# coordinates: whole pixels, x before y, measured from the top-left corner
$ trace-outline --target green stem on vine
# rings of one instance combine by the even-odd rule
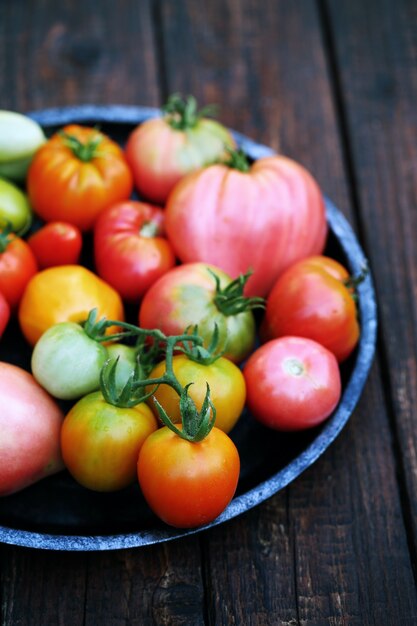
[[[247,282],[252,273],[251,269],[245,274],[240,275],[222,289],[219,276],[209,268],[207,269],[214,279],[216,284],[216,290],[214,302],[220,312],[227,316],[232,315],[236,315],[243,312],[259,308],[265,308],[265,299],[261,297],[247,297],[243,295],[244,289]]]

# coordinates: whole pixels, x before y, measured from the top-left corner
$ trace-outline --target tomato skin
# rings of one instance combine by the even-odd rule
[[[268,297],[260,335],[265,340],[287,335],[295,335],[310,338],[320,343],[334,353],[339,362],[344,361],[352,352],[358,342],[360,331],[357,315],[356,306],[348,287],[344,283],[349,277],[348,271],[339,263],[333,259],[323,256],[316,256],[299,261],[284,272],[277,281]]]
[[[221,164],[212,165],[184,177],[175,187],[166,204],[166,229],[177,256],[183,263],[206,262],[221,268],[233,278],[246,271],[249,267],[254,271],[245,288],[246,295],[266,296],[280,273],[300,258],[323,252],[327,231],[324,200],[318,184],[302,166],[282,155],[258,159],[246,173]]]
[[[35,212],[45,221],[64,221],[72,223],[83,231],[90,230],[100,212],[113,204],[130,196],[133,186],[132,175],[126,161],[122,150],[116,143],[95,129],[76,125],[69,125],[64,128],[63,132],[77,139],[84,144],[99,136],[101,137],[97,154],[87,161],[79,159],[68,146],[60,133],[53,135],[36,153],[29,168],[27,179],[28,194]]]
[[[201,526],[215,519],[226,507],[233,497],[238,483],[240,464],[238,452],[232,440],[222,431],[214,427],[207,437],[199,443],[191,443],[181,438],[165,426],[151,435],[142,446],[138,461],[138,480],[144,496],[150,507],[157,516],[169,525],[180,528],[191,528]]]
[[[37,260],[40,269],[61,265],[77,264],[81,253],[82,245],[82,235],[79,229],[75,226],[67,222],[54,221],[48,223],[29,237],[27,241]]]
[[[28,372],[16,366],[0,361],[0,432],[0,496],[5,496],[18,491],[49,475],[53,474],[63,469],[60,447],[60,433],[63,417],[61,410],[52,398],[48,395]]]
[[[27,243],[22,238],[11,236],[10,240],[4,252],[0,252],[0,290],[8,302],[13,311],[17,308],[28,283],[37,272],[38,268],[36,260],[34,255]]]
[[[150,409],[146,404],[142,403],[132,408],[120,408],[107,403],[99,391],[84,397],[75,404],[66,416],[62,425],[61,436],[62,455],[67,469],[79,483],[88,489],[105,492],[119,490],[136,481],[136,468],[139,451],[147,437],[157,429],[157,422]]]
[[[10,223],[13,231],[16,235],[21,236],[28,230],[32,222],[33,214],[26,194],[18,187],[9,181],[0,177],[0,225],[3,227]],[[0,127],[1,125],[1,110],[0,112]],[[3,164],[0,161],[0,171]]]
[[[62,322],[48,328],[42,335],[36,344],[32,353],[31,364],[32,373],[37,381],[55,398],[70,400],[76,399],[98,389],[100,385],[100,371],[108,357],[108,353],[106,347],[88,336],[81,325],[71,322]]]
[[[247,387],[247,404],[255,419],[273,429],[285,431],[295,431],[313,427],[325,420],[333,412],[339,401],[341,393],[341,381],[339,368],[335,356],[321,345],[310,339],[295,337],[283,337],[268,342],[259,348],[250,356],[243,369]]]
[[[10,317],[10,307],[7,301],[0,291],[0,339],[5,330],[9,321]]]
[[[172,269],[155,282],[145,295],[139,308],[139,326],[148,329],[159,328],[167,335],[175,335],[183,333],[188,326],[198,324],[198,332],[209,344],[216,323],[218,327],[220,346],[226,350],[223,356],[236,363],[242,361],[252,349],[255,341],[255,321],[252,311],[247,311],[233,315],[225,315],[219,311],[214,302],[215,290],[215,282],[208,270],[208,267],[219,276],[222,288],[231,281],[229,276],[218,268],[204,263],[182,264]]]
[[[225,155],[225,146],[234,147],[235,143],[233,138],[227,129],[214,120],[201,118],[193,128],[189,128],[185,131],[172,128],[168,122],[162,118],[146,120],[133,131],[128,139],[125,150],[126,157],[134,176],[135,184],[139,192],[146,198],[158,204],[164,204],[170,192],[178,181],[186,174],[208,164]]]
[[[35,275],[29,282],[20,303],[18,314],[21,329],[28,342],[34,346],[44,331],[55,324],[68,321],[77,322],[85,321],[92,309],[97,308],[97,316],[120,321],[124,320],[124,313],[123,304],[119,295],[115,290],[92,272],[84,267],[77,265],[64,265],[45,269]]]
[[[186,387],[189,383],[193,383],[188,389],[188,394],[194,401],[198,409],[201,409],[207,391],[206,382],[210,387],[210,397],[216,409],[216,427],[226,433],[230,432],[240,417],[245,403],[246,393],[245,381],[241,370],[229,360],[221,357],[209,365],[204,365],[196,362],[184,355],[178,355],[173,357],[173,370],[176,377],[182,386]],[[169,385],[160,385],[153,395],[163,407],[174,423],[181,422],[178,394]],[[161,377],[165,370],[165,362],[161,362],[151,371],[149,378]],[[157,417],[158,413],[153,401],[149,400],[150,406]]]
[[[175,265],[175,257],[170,243],[164,236],[164,214],[160,208],[149,204],[133,201],[129,201],[116,204],[102,213],[97,221],[94,230],[94,243],[95,261],[98,274],[118,291],[124,300],[131,301],[138,301],[151,285],[161,276]]]

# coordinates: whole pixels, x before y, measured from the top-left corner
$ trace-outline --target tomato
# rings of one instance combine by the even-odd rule
[[[200,526],[213,520],[223,511],[232,499],[236,489],[240,470],[240,462],[237,450],[231,439],[222,431],[215,427],[211,431],[203,440],[197,443],[185,440],[164,426],[148,437],[141,449],[138,461],[138,479],[145,499],[155,514],[168,524],[180,528],[190,528]]]
[[[229,360],[222,357],[207,365],[201,364],[183,355],[178,355],[173,357],[173,370],[176,377],[182,386],[186,387],[189,383],[193,383],[188,389],[188,394],[196,404],[197,408],[201,410],[206,393],[206,385],[209,384],[211,395],[211,399],[216,409],[216,427],[227,433],[232,429],[241,415],[245,402],[246,394],[245,381],[241,370]],[[158,401],[168,414],[173,422],[177,423],[181,421],[178,395],[171,386],[161,384],[153,395]],[[161,376],[165,369],[165,362],[161,362],[149,374],[149,378],[156,378]],[[148,402],[153,407],[154,413],[159,415],[152,400]]]
[[[20,303],[18,314],[21,329],[28,342],[33,346],[47,329],[57,323],[66,321],[81,322],[86,320],[90,311],[97,308],[98,317],[122,321],[124,317],[123,305],[119,295],[115,290],[92,272],[84,267],[77,265],[67,265],[45,269],[35,275],[29,282]]]
[[[340,363],[351,354],[358,341],[360,333],[355,302],[346,283],[350,278],[347,270],[335,260],[324,256],[316,256],[299,261],[284,272],[277,281],[268,297],[261,335],[265,340],[287,335],[295,335],[310,338],[320,343],[334,353]]]
[[[105,135],[92,128],[70,125],[54,135],[38,150],[29,167],[27,182],[29,197],[35,212],[46,221],[64,221],[72,223],[84,231],[91,229],[100,212],[113,204],[130,196],[133,185],[132,175],[120,147]]]
[[[4,227],[10,224],[12,231],[21,237],[29,228],[32,222],[33,213],[27,195],[15,185],[8,181],[0,178],[0,227]]]
[[[210,263],[222,269],[233,278],[250,268],[254,271],[247,284],[246,294],[264,296],[268,293],[280,273],[297,260],[323,251],[327,233],[327,226],[324,200],[318,185],[311,175],[299,164],[283,156],[275,156],[260,159],[249,166],[239,153],[232,160],[230,165],[216,164],[188,175],[181,180],[170,195],[166,207],[166,229],[177,256],[184,263],[200,261]]]
[[[82,245],[82,235],[78,227],[66,222],[57,222],[48,223],[42,227],[32,235],[27,240],[37,260],[40,269],[61,265],[77,264],[81,253]]]
[[[239,362],[245,358],[253,348],[255,337],[255,324],[253,312],[249,310],[241,312],[223,311],[221,303],[216,303],[216,282],[210,270],[219,278],[221,288],[225,288],[233,282],[226,273],[215,267],[204,263],[182,264],[164,274],[147,292],[142,301],[139,312],[139,326],[149,329],[158,328],[167,335],[180,335],[189,326],[198,325],[198,332],[205,340],[206,345],[210,342],[216,324],[218,328],[221,348],[225,350],[224,356],[235,362]]]
[[[40,386],[29,373],[18,367],[4,362],[0,362],[0,470],[0,496],[11,494],[47,476],[63,469],[60,447],[60,433],[63,417],[61,410],[55,402]]]
[[[131,376],[135,369],[137,361],[137,351],[134,347],[118,343],[113,343],[108,345],[107,346],[107,358],[113,360],[118,359],[115,375],[115,381],[117,389],[120,390],[124,387],[128,380]]]
[[[71,474],[81,485],[96,491],[113,491],[121,489],[135,481],[137,461],[140,449],[147,437],[157,429],[157,422],[147,404],[141,403],[132,408],[123,408],[107,403],[99,391],[86,396],[77,402],[67,415],[62,426],[61,437],[62,454],[66,466]]]
[[[35,152],[45,142],[45,137],[42,129],[38,123],[26,116],[15,112],[2,110],[0,113],[0,175],[12,180],[19,182],[24,182],[29,164]]]
[[[0,291],[0,337],[1,337],[9,321],[10,317],[10,307],[7,301]]]
[[[105,346],[87,335],[82,326],[73,322],[61,322],[50,327],[42,335],[36,344],[32,353],[31,366],[34,377],[48,392],[56,398],[69,400],[76,399],[98,389],[100,385],[100,371],[108,357],[107,350]]]
[[[7,228],[0,235],[0,290],[13,310],[17,308],[27,284],[37,272],[38,268],[36,260],[28,244],[22,239],[11,234]]]
[[[217,121],[204,117],[204,110],[198,113],[195,100],[191,97],[184,101],[177,96],[169,98],[164,117],[146,120],[131,133],[125,148],[126,157],[133,172],[136,187],[144,197],[156,203],[163,204],[174,186],[185,174],[211,163],[224,156],[226,147],[234,148],[235,143],[231,133]]]
[[[274,429],[286,431],[296,431],[315,426],[323,421],[333,412],[339,401],[341,393],[341,381],[339,368],[335,356],[320,344],[310,339],[295,337],[284,337],[267,342],[256,350],[246,362],[243,371],[247,387],[247,404],[254,417],[263,424]]]
[[[98,274],[118,291],[124,300],[137,301],[157,279],[175,265],[175,257],[170,243],[163,237],[164,231],[163,223],[164,215],[161,209],[152,205],[134,201],[117,204],[102,213],[95,226],[94,233],[94,243],[95,261]]]

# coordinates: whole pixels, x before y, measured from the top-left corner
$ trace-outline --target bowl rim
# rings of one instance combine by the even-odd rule
[[[44,533],[12,528],[0,525],[0,542],[13,545],[41,549],[67,551],[96,551],[135,548],[193,535],[226,522],[251,509],[280,491],[299,476],[319,458],[335,439],[348,421],[361,395],[373,361],[376,346],[377,326],[377,313],[376,298],[371,273],[369,270],[358,288],[358,305],[361,322],[361,333],[357,349],[355,365],[344,389],[338,406],[314,440],[296,457],[278,472],[244,493],[235,497],[221,515],[208,524],[192,529],[180,529],[170,528],[109,535],[73,535]],[[128,105],[86,105],[41,109],[27,114],[44,127],[74,123],[97,122],[117,124],[138,124],[147,119],[161,116],[161,109]],[[329,198],[325,196],[326,214],[330,231],[334,234],[346,258],[349,271],[353,274],[359,274],[365,265],[369,268],[368,261],[352,227],[342,213]],[[242,134],[232,130],[239,147],[253,159],[276,155],[275,151],[265,145],[258,143]]]

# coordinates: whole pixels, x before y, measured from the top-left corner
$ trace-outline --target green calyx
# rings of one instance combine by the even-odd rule
[[[177,93],[170,96],[167,102],[162,108],[166,120],[171,127],[176,130],[184,131],[195,127],[202,118],[216,113],[217,109],[216,105],[209,105],[199,110],[196,99],[190,95],[185,98]]]
[[[206,347],[200,344],[192,342],[184,341],[181,346],[177,346],[177,350],[181,351],[188,359],[203,365],[210,365],[220,358],[225,352],[225,350],[220,348],[220,335],[218,326],[215,322],[213,333],[209,345]],[[192,329],[188,328],[186,330],[186,334],[190,329],[194,335],[198,335],[198,326],[194,326]]]
[[[14,237],[13,227],[11,223],[12,222],[7,222],[7,223],[4,228],[0,231],[0,253],[1,253],[5,252],[9,244],[10,244]]]
[[[226,146],[225,149],[228,154],[227,158],[218,162],[228,167],[239,171],[245,173],[250,171],[250,165],[247,157],[245,153],[240,149],[234,149]]]
[[[216,284],[216,290],[214,298],[214,303],[220,312],[227,316],[234,315],[250,310],[265,308],[265,299],[261,297],[248,297],[243,295],[245,285],[252,273],[251,269],[245,274],[240,275],[223,288],[221,286],[220,279],[218,275],[209,268],[207,269],[214,279]]]
[[[360,272],[356,275],[350,277],[343,281],[343,283],[347,288],[349,290],[355,291],[360,284],[364,281],[369,272],[369,268],[366,262],[362,267]],[[357,300],[357,296],[356,293],[351,293],[353,299]]]
[[[90,140],[83,144],[78,138],[63,131],[58,132],[66,147],[70,149],[76,158],[83,162],[89,162],[98,156],[98,148],[103,139],[102,135],[98,131]]]
[[[134,369],[122,389],[119,389],[116,382],[116,371],[119,360],[119,356],[115,359],[108,359],[101,370],[100,375],[100,385],[102,394],[106,402],[118,407],[131,408],[138,404],[146,401],[155,392],[156,388],[145,394],[138,383],[143,381],[139,358]]]

